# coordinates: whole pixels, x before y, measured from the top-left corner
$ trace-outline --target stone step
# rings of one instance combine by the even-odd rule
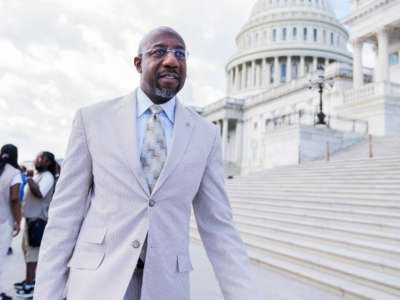
[[[383,179],[360,179],[356,180],[355,178],[348,179],[350,178],[331,177],[315,178],[312,181],[307,178],[303,178],[286,176],[286,177],[278,176],[280,177],[267,177],[260,179],[247,180],[231,179],[226,179],[226,185],[229,189],[229,187],[239,185],[244,186],[257,185],[283,185],[281,186],[290,185],[313,186],[325,185],[326,186],[335,185],[339,185],[343,187],[352,186],[363,186],[368,185],[385,188],[385,187],[398,186],[400,182],[400,178],[398,179],[389,178]]]
[[[395,214],[395,216],[400,216],[400,201],[396,204],[389,205],[386,203],[373,203],[377,205],[364,205],[366,204],[358,205],[345,203],[341,202],[341,203],[317,201],[298,201],[288,200],[280,201],[276,199],[265,198],[260,196],[259,198],[254,198],[248,195],[246,198],[240,197],[235,197],[231,196],[230,199],[231,203],[235,203],[239,204],[246,205],[251,208],[255,208],[267,206],[270,207],[287,207],[288,209],[295,208],[304,208],[328,210],[340,211],[344,211],[354,213],[361,213],[374,214],[376,213],[385,215],[389,214],[390,215]]]
[[[255,240],[248,239],[245,242],[251,259],[256,262],[265,265],[269,268],[280,272],[284,274],[302,281],[330,290],[347,299],[357,299],[370,300],[375,299],[396,300],[399,296],[382,291],[382,288],[372,288],[354,280],[353,276],[344,274],[341,276],[328,272],[323,268],[312,266],[312,261],[311,263],[305,259],[299,260],[284,252],[280,249],[272,248],[266,249],[263,244]],[[191,234],[193,240],[201,241],[196,228]]]
[[[237,220],[236,224],[243,238],[249,234],[252,238],[256,237],[269,243],[271,239],[273,240],[288,243],[306,245],[310,248],[322,248],[326,251],[334,253],[342,250],[348,254],[352,252],[354,256],[359,258],[364,257],[368,257],[372,259],[369,263],[366,259],[365,264],[373,263],[375,268],[378,266],[384,267],[393,273],[400,275],[400,249],[398,245],[382,244],[377,245],[375,242],[365,240],[358,238],[349,238],[341,234],[333,234],[329,235],[316,231],[310,231],[309,229],[297,228],[285,228],[272,224],[262,224],[254,220]],[[353,249],[358,249],[356,253]]]
[[[400,197],[396,194],[382,195],[378,195],[371,193],[356,194],[350,193],[342,193],[338,191],[330,192],[318,191],[316,188],[315,191],[280,191],[256,192],[244,191],[246,192],[232,191],[228,190],[229,197],[254,197],[261,196],[268,198],[280,197],[293,198],[325,199],[334,200],[334,199],[351,200],[373,200],[377,201],[381,200],[390,201],[400,201]]]
[[[394,233],[361,229],[356,227],[346,226],[336,224],[316,222],[312,222],[305,220],[293,220],[289,217],[279,217],[281,218],[267,217],[255,213],[248,213],[238,210],[234,210],[234,219],[238,222],[255,222],[259,224],[267,224],[281,228],[294,229],[315,232],[320,234],[341,236],[347,239],[358,239],[370,242],[374,242],[380,244],[395,246],[400,246],[400,228],[398,228],[398,233]]]
[[[355,176],[369,176],[374,177],[385,176],[383,175],[399,178],[400,175],[399,168],[395,167],[385,168],[380,167],[372,168],[367,167],[369,166],[364,166],[364,168],[346,169],[299,169],[301,168],[290,170],[272,170],[268,173],[253,175],[246,177],[250,179],[253,177],[262,178],[271,174],[274,176],[281,176],[285,175],[294,176],[302,175],[307,176],[340,176],[348,177]]]
[[[396,212],[382,212],[370,211],[366,212],[357,210],[350,210],[341,208],[319,207],[315,207],[311,205],[297,206],[298,207],[293,206],[289,208],[287,205],[271,204],[265,203],[261,201],[252,201],[248,200],[246,204],[243,200],[243,204],[239,202],[239,203],[232,202],[232,207],[234,203],[236,208],[239,206],[248,208],[258,211],[265,209],[269,210],[273,210],[286,212],[287,211],[307,214],[308,212],[313,213],[319,214],[321,216],[338,216],[336,215],[351,217],[359,217],[366,218],[370,220],[379,220],[385,222],[400,222],[400,214]]]
[[[276,167],[271,169],[267,169],[260,171],[256,171],[248,176],[256,176],[273,172],[280,173],[284,172],[284,173],[296,171],[310,172],[311,171],[333,171],[331,170],[340,171],[344,171],[342,170],[351,171],[358,170],[367,172],[372,169],[380,170],[384,171],[388,170],[392,170],[397,171],[400,166],[400,160],[396,161],[392,161],[377,163],[365,163],[367,162],[353,163],[339,164],[336,162],[331,162],[327,161],[322,163],[317,162],[313,162],[305,164],[284,166],[280,167]]]
[[[290,218],[294,221],[300,221],[305,220],[309,222],[320,222],[323,224],[328,224],[333,226],[338,223],[341,226],[356,226],[361,229],[366,230],[370,229],[376,231],[382,231],[388,233],[393,233],[398,234],[400,229],[400,219],[395,222],[389,222],[385,220],[371,220],[370,218],[351,216],[350,217],[338,215],[337,216],[333,216],[317,214],[312,212],[305,213],[286,210],[285,211],[265,208],[260,208],[262,209],[257,209],[257,215],[268,218],[268,217],[279,218]],[[252,208],[237,207],[236,205],[232,205],[232,207],[235,212],[238,211],[249,214],[254,212],[254,209]]]
[[[359,180],[364,181],[368,180],[373,182],[378,181],[393,180],[398,181],[400,180],[400,176],[391,173],[385,174],[373,173],[375,174],[327,174],[329,175],[323,174],[324,175],[311,173],[309,174],[294,173],[278,174],[273,173],[269,174],[260,175],[254,178],[246,177],[245,178],[237,177],[234,179],[228,180],[228,182],[247,183],[252,183],[267,182],[271,180],[277,180],[286,182],[287,180],[291,181],[306,182],[326,182],[331,180],[341,182],[350,180],[350,182]]]
[[[268,180],[258,181],[250,181],[246,182],[234,181],[227,181],[226,185],[228,189],[243,188],[308,188],[312,187],[325,188],[334,188],[346,190],[349,189],[353,190],[356,189],[365,191],[365,185],[368,184],[368,189],[375,190],[383,190],[392,189],[400,193],[400,187],[399,189],[400,180],[394,180],[391,182],[384,181],[378,182],[373,182],[366,180],[362,182],[342,181],[343,182],[337,181],[329,180],[317,182],[313,181],[309,181],[299,182],[296,180],[292,180],[291,182],[287,182],[286,180],[282,182],[282,178],[278,178],[273,181]]]
[[[400,207],[400,201],[386,201],[380,200],[376,201],[366,200],[345,200],[341,199],[337,200],[323,199],[315,199],[301,198],[301,199],[290,197],[292,198],[271,198],[267,196],[259,195],[258,196],[246,197],[245,198],[239,197],[230,197],[230,201],[237,203],[242,203],[247,201],[261,203],[267,203],[284,205],[301,204],[307,204],[324,207],[339,207],[351,209],[364,208],[371,208],[375,209],[386,208],[394,209]]]
[[[395,156],[386,157],[378,158],[367,158],[357,159],[351,158],[340,160],[328,161],[324,158],[318,161],[306,162],[298,165],[305,168],[311,167],[312,168],[318,166],[348,166],[371,165],[383,165],[400,164],[400,154]],[[294,167],[292,166],[283,166],[276,168],[285,169],[289,169]]]
[[[359,181],[365,182],[366,181],[373,183],[377,182],[379,183],[387,181],[392,181],[397,182],[400,180],[400,176],[395,176],[392,174],[385,174],[381,175],[376,173],[375,174],[359,175],[354,175],[349,176],[343,175],[338,176],[334,175],[327,176],[315,175],[305,175],[304,177],[298,174],[293,175],[290,173],[282,175],[268,174],[258,176],[253,178],[247,177],[243,178],[241,177],[237,177],[233,179],[227,180],[227,182],[232,183],[266,183],[270,181],[287,182],[298,182],[300,183],[305,182],[307,183],[314,182],[317,184],[323,182],[339,182],[337,183],[347,182],[351,183]]]
[[[356,252],[357,253],[368,254],[385,258],[390,259],[400,260],[400,248],[395,245],[390,245],[380,244],[360,239],[348,239],[341,236],[328,236],[322,233],[290,228],[282,228],[278,226],[269,224],[262,224],[238,221],[237,224],[241,224],[240,229],[241,234],[244,239],[250,230],[253,234],[256,232],[260,239],[264,239],[265,244],[269,243],[268,237],[275,234],[277,238],[296,240],[306,241],[328,247],[341,248]]]
[[[247,185],[236,184],[236,185],[227,187],[229,192],[247,192],[258,193],[281,192],[287,192],[291,193],[296,192],[313,192],[318,191],[322,193],[337,193],[337,192],[349,194],[364,194],[384,195],[382,196],[391,195],[396,195],[400,198],[400,190],[399,186],[394,186],[383,189],[380,187],[378,188],[368,187],[368,192],[365,188],[365,186],[351,187],[330,186],[318,185],[313,186],[289,185],[263,185],[259,184]]]
[[[338,260],[338,261],[383,273],[394,276],[400,276],[400,261],[393,261],[393,258],[387,258],[381,255],[361,252],[355,252],[347,248],[347,246],[339,247],[335,247],[321,243],[317,243],[305,239],[288,237],[279,231],[274,231],[273,227],[269,230],[265,230],[254,222],[249,221],[245,222],[237,221],[236,223],[239,231],[244,239],[247,239],[247,237],[259,239],[260,242],[265,242],[298,251],[319,255],[331,260]]]

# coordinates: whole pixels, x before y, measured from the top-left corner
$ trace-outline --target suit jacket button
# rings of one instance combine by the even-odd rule
[[[150,200],[149,202],[149,206],[152,207],[154,207],[156,202],[154,200]]]
[[[140,242],[137,240],[133,241],[132,244],[133,248],[139,248],[140,246]]]

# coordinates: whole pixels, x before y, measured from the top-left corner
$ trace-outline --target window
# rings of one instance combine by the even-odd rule
[[[334,43],[334,35],[332,31],[331,36],[330,40],[332,40],[330,42],[332,46]]]
[[[396,53],[392,53],[390,56],[390,65],[393,66],[398,65],[399,63],[399,54],[397,51]]]
[[[295,26],[293,29],[293,34],[292,35],[294,41],[297,37],[297,29]]]
[[[304,28],[303,31],[303,40],[306,41],[307,39],[307,28]]]
[[[282,64],[281,67],[281,75],[280,82],[282,83],[286,82],[286,64]]]
[[[286,40],[287,34],[287,30],[288,29],[284,28],[282,30],[282,39],[285,40]]]
[[[313,29],[313,38],[314,42],[317,42],[317,29]]]
[[[273,34],[272,35],[273,41],[276,41],[276,29],[273,29]]]

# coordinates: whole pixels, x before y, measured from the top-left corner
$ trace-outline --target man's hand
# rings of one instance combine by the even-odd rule
[[[33,177],[34,173],[34,171],[32,170],[28,170],[26,174],[27,177]]]
[[[19,234],[20,230],[20,223],[16,222],[14,222],[14,230],[13,237],[15,237]]]

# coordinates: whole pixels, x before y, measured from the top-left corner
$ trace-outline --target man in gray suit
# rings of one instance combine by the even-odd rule
[[[140,44],[138,56],[134,60],[136,69],[141,75],[140,88],[128,95],[81,109],[76,114],[62,171],[50,209],[49,218],[41,248],[34,300],[61,300],[69,268],[68,300],[104,299],[129,300],[189,300],[189,273],[192,269],[189,253],[191,208],[193,208],[202,240],[224,296],[225,300],[252,300],[256,298],[250,271],[251,267],[246,251],[233,222],[231,208],[225,191],[219,129],[179,102],[176,95],[183,86],[186,78],[186,62],[188,55],[184,41],[178,33],[167,27],[160,27],[147,34]]]

